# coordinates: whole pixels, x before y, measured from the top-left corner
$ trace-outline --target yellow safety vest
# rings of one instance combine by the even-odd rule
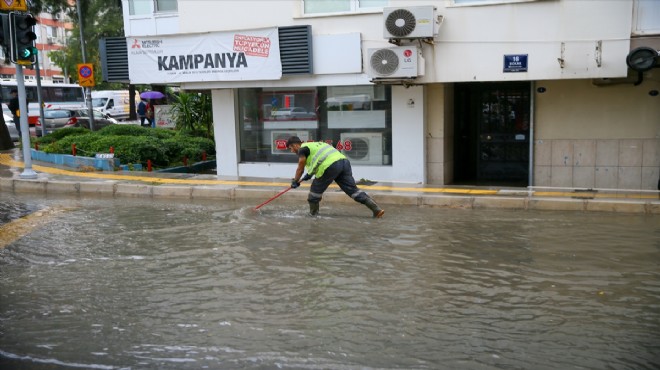
[[[322,176],[326,169],[335,162],[346,158],[342,153],[330,145],[324,142],[309,142],[301,144],[301,147],[307,147],[310,151],[310,155],[307,157],[306,164],[307,173],[313,175],[318,178]]]

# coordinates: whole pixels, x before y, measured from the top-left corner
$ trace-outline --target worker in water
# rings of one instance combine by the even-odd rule
[[[372,198],[358,188],[352,174],[351,164],[347,158],[339,151],[327,143],[321,142],[311,142],[303,143],[298,136],[291,136],[287,142],[287,148],[298,156],[298,166],[290,187],[295,188],[300,187],[300,182],[315,178],[312,183],[308,197],[308,201],[311,215],[318,215],[319,207],[322,196],[332,182],[336,182],[345,193],[356,201],[367,206],[373,213],[373,217],[378,218],[384,216],[384,210],[379,207]],[[308,175],[302,176],[306,167]]]

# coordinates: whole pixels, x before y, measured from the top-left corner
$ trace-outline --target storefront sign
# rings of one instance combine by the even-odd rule
[[[528,68],[528,54],[521,54],[519,55],[504,55],[504,65],[503,72],[527,72]]]
[[[171,112],[172,105],[154,105],[154,113],[156,121],[156,127],[161,128],[169,128],[174,129],[176,126],[173,116]]]
[[[155,37],[131,37],[127,39],[130,81],[134,84],[250,80],[276,80],[282,77],[282,69],[279,54],[279,41],[277,28],[255,30],[248,30],[237,32],[217,32],[200,34],[167,35]]]

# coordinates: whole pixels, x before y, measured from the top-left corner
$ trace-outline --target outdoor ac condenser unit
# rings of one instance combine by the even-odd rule
[[[410,7],[392,7],[383,9],[383,28],[384,38],[389,39],[416,39],[420,38],[427,39],[437,36],[440,22],[436,14],[436,8],[433,6],[414,6]]]
[[[383,165],[383,138],[382,133],[368,132],[355,132],[351,133],[340,133],[340,139],[343,146],[342,153],[349,159],[352,164],[369,165]],[[349,145],[345,145],[348,140]],[[350,146],[350,150],[346,149]]]
[[[419,77],[419,61],[421,58],[418,46],[396,46],[398,47],[375,49],[368,49],[368,75],[373,79],[407,79]]]

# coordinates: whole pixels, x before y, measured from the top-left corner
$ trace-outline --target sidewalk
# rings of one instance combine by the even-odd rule
[[[22,152],[18,149],[0,152],[0,192],[56,194],[88,196],[160,198],[197,199],[242,199],[254,200],[255,205],[267,200],[290,186],[290,179],[234,178],[207,175],[119,171],[111,172],[89,172],[33,161],[32,169],[37,173],[37,179],[24,179],[20,176],[23,171]],[[629,191],[609,189],[602,190],[582,189],[440,186],[380,182],[372,184],[358,184],[361,189],[369,193],[380,205],[402,205],[475,209],[499,209],[574,211],[595,211],[652,214],[660,214],[660,196],[658,191]],[[306,204],[308,184],[303,183],[299,189],[290,191],[274,202],[294,202]],[[336,186],[332,186],[324,195],[324,200],[330,202],[354,202]]]

